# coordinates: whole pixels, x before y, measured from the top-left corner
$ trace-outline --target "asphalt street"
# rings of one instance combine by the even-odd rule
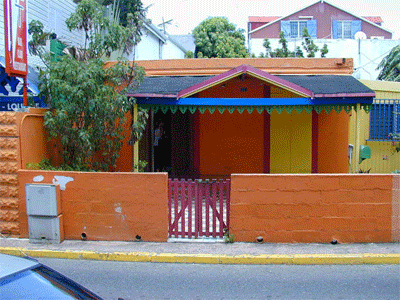
[[[120,298],[129,299],[400,299],[400,265],[229,265],[207,264],[183,264],[78,260],[39,258],[39,261],[57,270],[87,287],[106,299],[116,299]]]

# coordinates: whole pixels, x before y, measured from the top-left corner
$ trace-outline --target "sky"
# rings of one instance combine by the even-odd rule
[[[165,21],[172,20],[171,25],[167,25],[166,29],[169,34],[189,34],[203,20],[211,16],[224,16],[238,27],[247,30],[247,21],[249,16],[284,16],[296,11],[316,2],[318,0],[142,0],[144,7],[151,5],[148,9],[147,17],[152,20],[153,24],[157,25]],[[393,32],[393,39],[400,39],[400,0],[329,0],[328,2],[334,5],[358,16],[381,16],[384,22],[383,27]]]

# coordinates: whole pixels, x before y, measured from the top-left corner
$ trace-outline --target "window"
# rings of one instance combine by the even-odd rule
[[[337,39],[353,39],[355,38],[355,34],[362,29],[362,25],[361,20],[333,20],[332,23],[332,38]]]
[[[293,20],[291,21],[281,21],[281,29],[284,33],[286,38],[301,38],[303,33],[303,29],[306,27],[311,38],[317,38],[317,21],[315,20],[304,21],[302,20]]]
[[[392,140],[391,135],[398,134],[400,133],[400,100],[388,100],[380,99],[375,101],[370,112],[370,129],[369,140]]]
[[[290,21],[290,38],[301,38],[303,33],[303,29],[307,27],[307,21]]]
[[[337,38],[351,39],[351,21],[338,21],[338,36]]]

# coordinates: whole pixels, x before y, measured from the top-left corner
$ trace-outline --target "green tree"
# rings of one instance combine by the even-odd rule
[[[321,58],[325,58],[327,53],[329,52],[327,44],[324,44],[320,51],[321,53]]]
[[[286,39],[283,31],[281,31],[279,40],[280,48],[272,50],[269,39],[268,38],[264,39],[263,45],[266,50],[266,54],[262,56],[265,57],[304,57],[304,54],[302,50],[298,45],[294,51],[290,51],[288,48],[288,43]],[[303,37],[302,45],[307,54],[307,57],[315,57],[315,53],[319,51],[319,47],[315,45],[315,44],[308,32],[307,28],[304,28],[302,37]],[[328,52],[327,44],[324,44],[324,46],[321,50],[321,57],[325,57]]]
[[[381,69],[381,70],[378,76],[378,80],[395,81],[400,82],[400,46],[395,46],[390,52],[387,56],[382,59],[377,68],[377,70]]]
[[[307,53],[307,57],[315,57],[315,53],[318,52],[319,48],[320,47],[316,46],[314,42],[308,32],[307,27],[304,27],[302,36],[303,38],[302,44],[303,48]]]
[[[288,43],[285,37],[285,35],[283,31],[282,32],[281,30],[279,38],[280,36],[279,43],[281,48],[278,48],[274,50],[272,50],[269,39],[268,38],[264,39],[263,45],[266,49],[266,53],[264,57],[295,57],[295,52],[290,51],[288,48]],[[298,54],[300,48],[296,48],[296,53]]]
[[[115,163],[124,138],[122,125],[125,121],[125,117],[134,103],[125,96],[125,90],[137,87],[143,79],[144,73],[143,69],[134,64],[121,60],[109,68],[104,68],[104,62],[102,58],[121,48],[129,51],[125,44],[136,43],[140,40],[138,31],[134,36],[130,35],[133,27],[129,25],[135,23],[130,21],[126,27],[111,21],[104,15],[104,7],[93,0],[84,0],[79,2],[74,13],[66,21],[69,30],[83,30],[85,34],[85,49],[76,48],[67,55],[60,56],[57,60],[53,61],[48,60],[48,56],[41,55],[48,67],[40,71],[41,84],[40,89],[48,104],[51,109],[45,114],[44,124],[50,137],[61,142],[62,146],[62,153],[65,165],[76,170],[99,170],[108,171],[115,170]],[[142,134],[147,115],[145,111],[140,111],[140,123],[132,124],[132,138],[135,142]],[[30,23],[30,31],[34,24],[39,38],[43,36],[37,23]],[[42,47],[42,41],[33,37],[33,45],[37,48]],[[128,19],[134,18],[133,14],[129,14]],[[84,53],[79,55],[79,50]]]
[[[188,50],[187,52],[186,50],[184,57],[187,58],[194,58],[194,53],[192,51]]]
[[[195,39],[196,50],[195,51],[195,57],[200,58],[207,58],[218,57],[222,58],[227,57],[248,57],[249,54],[245,46],[245,40],[244,31],[241,29],[236,29],[236,26],[228,21],[227,17],[212,17],[201,22],[193,31],[193,35]]]

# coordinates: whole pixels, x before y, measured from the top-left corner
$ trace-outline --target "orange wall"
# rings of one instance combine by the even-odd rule
[[[327,243],[336,238],[341,243],[400,242],[400,175],[345,174],[318,174],[278,175],[262,174],[231,175],[231,198],[230,231],[238,242],[253,242],[258,236],[262,236],[265,242],[282,242]],[[44,183],[51,184],[58,180],[55,176],[64,176],[73,179],[64,186],[60,186],[61,208],[65,239],[80,239],[81,233],[86,233],[88,240],[135,240],[136,235],[140,235],[144,241],[165,242],[168,235],[168,185],[166,173],[95,173],[73,172],[51,172],[20,170],[18,174],[19,184],[19,210],[20,238],[28,238],[28,230],[25,197],[25,184]],[[43,176],[42,180],[37,176]]]
[[[318,116],[318,173],[348,173],[348,140],[349,116],[343,109],[339,114],[332,110],[330,114],[327,114],[324,109]]]
[[[46,158],[50,159],[53,165],[60,165],[62,162],[62,149],[60,145],[56,145],[48,140],[48,136],[43,124],[44,116],[48,109],[42,109],[30,108],[29,113],[17,113],[18,118],[20,141],[20,150],[19,163],[21,168],[25,169],[28,163],[39,163],[42,159]],[[127,120],[124,124],[124,136],[123,145],[121,149],[119,158],[117,159],[116,168],[117,171],[128,172],[132,170],[133,164],[133,160],[132,145],[129,144],[129,140],[131,135],[130,130],[131,119],[131,114],[127,112],[126,116]]]
[[[222,114],[216,111],[212,115],[207,111],[199,116],[199,123],[200,131],[199,143],[200,149],[199,153],[200,157],[200,174],[215,174],[228,176],[232,173],[263,173],[264,167],[264,141],[263,134],[264,116],[255,111],[250,115],[246,110],[241,114],[236,111],[231,114],[227,111]]]
[[[227,58],[199,59],[183,59],[136,61],[134,62],[144,68],[147,76],[171,76],[194,75],[217,75],[225,72],[243,64],[247,64],[272,74],[332,74],[351,75],[353,72],[353,59],[349,58],[343,63],[342,58]],[[109,67],[117,62],[106,62],[104,67]]]
[[[264,116],[255,110],[250,115],[246,110],[241,114],[236,110],[231,114],[226,110],[222,115],[217,110],[212,114],[207,111],[203,114],[199,114],[199,144],[200,150],[199,171],[201,175],[226,175],[222,177],[228,177],[232,173],[262,173],[264,170]],[[247,75],[243,82],[238,76],[216,86],[198,93],[198,97],[203,98],[215,97],[220,98],[256,98],[263,97],[264,93],[264,83],[257,79]],[[246,88],[246,91],[241,91],[242,88]]]
[[[28,229],[25,198],[25,184],[42,183],[52,183],[57,180],[55,176],[64,176],[73,179],[65,185],[65,190],[61,190],[61,206],[65,239],[80,239],[82,232],[86,233],[88,240],[130,241],[135,240],[136,235],[140,235],[144,241],[165,242],[168,236],[168,202],[167,173],[103,173],[34,171],[20,170],[18,174],[20,203],[19,208],[20,238],[28,238]],[[42,180],[38,181],[39,175],[43,176]]]
[[[28,163],[38,163],[45,158],[51,159],[52,163],[56,165],[61,164],[61,148],[57,148],[53,143],[48,141],[48,136],[43,124],[44,120],[44,114],[49,110],[45,109],[33,109],[31,108],[29,113],[21,115],[20,128],[20,143],[21,151],[20,149],[21,168],[25,169]]]
[[[315,243],[328,243],[334,239],[342,243],[358,242],[363,243],[400,241],[400,203],[399,199],[400,175],[390,175],[353,174],[339,175],[316,174],[308,175],[254,175],[232,175],[231,182],[231,206],[230,231],[238,242],[254,242],[258,236],[262,236],[265,242],[277,242],[290,243],[294,242]]]

